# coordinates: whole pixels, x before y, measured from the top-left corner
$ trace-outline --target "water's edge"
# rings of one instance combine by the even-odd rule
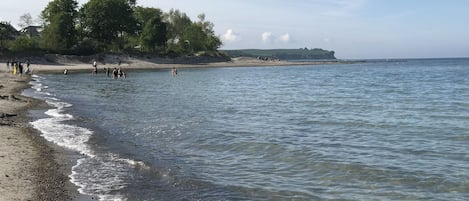
[[[104,76],[94,78],[88,75],[52,76],[36,76],[31,89],[52,107],[39,112],[32,124],[47,139],[74,152],[71,179],[81,192],[103,200],[226,200],[343,199],[417,200],[440,199],[461,200],[467,191],[467,175],[464,169],[469,166],[464,143],[467,139],[467,89],[468,79],[465,75],[469,61],[463,60],[415,61],[387,63],[370,63],[357,65],[278,68],[193,69],[182,71],[176,78],[164,71],[132,73],[129,79],[113,80]]]

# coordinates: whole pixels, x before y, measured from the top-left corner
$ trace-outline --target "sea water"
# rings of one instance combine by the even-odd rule
[[[24,93],[44,100],[50,105],[50,109],[35,112],[33,126],[41,132],[43,137],[77,154],[70,177],[81,193],[103,200],[454,200],[467,200],[469,196],[469,59],[432,59],[425,60],[376,61],[346,65],[180,69],[178,76],[171,76],[169,70],[128,72],[129,78],[114,80],[102,74],[94,76],[87,74],[40,74],[34,76],[31,89]]]

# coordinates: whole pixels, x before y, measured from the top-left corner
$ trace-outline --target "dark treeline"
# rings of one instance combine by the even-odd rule
[[[90,0],[79,8],[77,0],[52,0],[43,10],[41,14],[41,33],[36,35],[20,33],[8,22],[0,22],[0,49],[4,52],[18,53],[31,52],[85,55],[107,52],[118,53],[140,53],[171,56],[188,55],[200,52],[214,52],[221,46],[222,42],[213,30],[213,23],[206,21],[204,14],[200,14],[197,21],[193,21],[184,13],[177,10],[172,10],[167,13],[162,12],[159,8],[136,6],[136,0]]]

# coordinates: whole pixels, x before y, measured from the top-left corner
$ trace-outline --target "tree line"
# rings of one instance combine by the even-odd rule
[[[222,44],[220,38],[214,34],[214,24],[205,20],[205,14],[200,14],[197,21],[192,21],[185,13],[173,9],[165,13],[159,8],[136,6],[136,0],[90,0],[79,8],[77,0],[51,0],[41,13],[41,18],[43,30],[39,36],[30,36],[24,35],[17,37],[13,37],[16,30],[7,22],[0,22],[0,48],[4,51],[16,52],[35,51],[63,54],[87,55],[106,52],[121,53],[146,53],[162,55],[177,55],[192,54],[203,51],[216,51]],[[25,16],[25,20],[31,20],[30,17]]]

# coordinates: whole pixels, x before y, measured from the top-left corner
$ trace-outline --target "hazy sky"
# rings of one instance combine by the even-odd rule
[[[205,13],[207,20],[215,24],[215,31],[222,39],[224,43],[222,49],[259,48],[265,49],[276,48],[321,48],[335,51],[338,58],[346,59],[359,58],[411,58],[434,57],[469,57],[469,1],[464,0],[309,0],[170,0],[137,0],[138,5],[160,8],[166,12],[174,8],[186,13],[192,20],[196,20],[198,14]],[[36,18],[49,1],[45,0],[16,0],[4,2],[0,9],[0,20],[9,21],[16,26],[21,15],[29,13]],[[88,0],[79,0],[81,4]]]

